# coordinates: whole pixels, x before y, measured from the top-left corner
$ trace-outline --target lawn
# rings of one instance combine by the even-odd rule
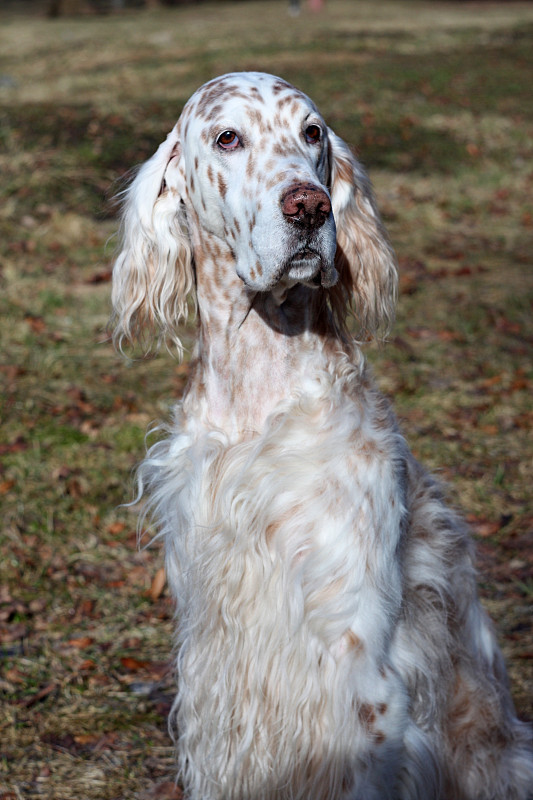
[[[447,483],[452,502],[464,510],[477,540],[480,592],[497,624],[521,717],[533,718],[532,544],[533,300],[533,4],[328,0],[324,12],[291,18],[283,0],[257,0],[58,19],[4,12],[0,19],[0,500],[2,511],[0,548],[0,799],[95,800],[179,797],[173,786],[173,748],[165,727],[174,688],[168,665],[172,646],[172,605],[162,581],[160,549],[137,549],[136,508],[120,505],[134,497],[133,469],[143,455],[149,423],[166,418],[187,379],[187,366],[163,351],[155,359],[127,361],[115,354],[108,335],[110,276],[117,225],[115,196],[128,170],[151,154],[173,125],[187,97],[206,79],[229,70],[254,69],[278,73],[311,95],[334,130],[355,147],[370,173],[402,269],[398,321],[387,345],[367,352],[381,386],[394,399],[403,429],[417,455]]]

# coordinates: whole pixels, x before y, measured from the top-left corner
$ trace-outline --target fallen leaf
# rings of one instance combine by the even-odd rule
[[[438,340],[445,341],[455,341],[461,339],[461,335],[458,331],[444,330],[437,331]]]
[[[472,515],[467,515],[467,520],[476,535],[483,538],[493,536],[501,529],[501,521],[496,521],[478,518]]]
[[[150,662],[146,661],[140,661],[131,657],[121,657],[120,661],[123,667],[127,670],[133,672],[139,671],[146,668]]]
[[[60,735],[52,733],[46,733],[41,736],[42,741],[50,746],[55,750],[62,752],[69,752],[76,751],[76,744],[74,736],[72,734],[68,733]]]
[[[23,623],[9,624],[7,629],[0,629],[0,643],[11,643],[26,638],[28,631],[27,626]]]
[[[43,332],[46,328],[46,324],[43,318],[39,316],[28,314],[26,314],[24,318],[33,333],[39,334]]]
[[[110,281],[112,276],[112,270],[102,270],[95,273],[88,278],[86,282],[88,284],[98,284],[105,283]]]
[[[485,424],[487,425],[483,425],[479,426],[479,430],[488,435],[491,436],[497,435],[499,432],[499,428],[497,425],[491,424]]]
[[[518,377],[511,383],[510,388],[510,392],[519,391],[530,388],[530,382],[526,378],[522,377]]]
[[[65,490],[68,495],[74,498],[78,498],[81,497],[87,493],[88,489],[87,483],[83,479],[82,477],[72,477],[67,480],[65,484]]]
[[[125,523],[121,522],[116,522],[114,523],[113,523],[108,526],[107,530],[110,534],[115,535],[122,532],[125,528],[126,527]]]
[[[74,740],[76,744],[83,746],[92,745],[99,741],[101,737],[101,734],[80,734],[78,735],[74,735]]]
[[[0,455],[2,455],[20,452],[25,450],[28,448],[28,444],[22,436],[18,436],[13,442],[5,445],[0,445]]]
[[[485,388],[489,388],[502,382],[502,374],[497,374],[485,379],[481,382],[481,386]]]
[[[8,585],[0,585],[0,603],[9,603],[13,601],[13,598],[7,586]]]
[[[68,645],[77,649],[84,649],[88,647],[94,643],[94,639],[87,636],[75,638],[68,640],[67,645]]]
[[[153,580],[150,588],[147,594],[154,602],[159,598],[163,591],[165,586],[166,580],[165,568],[160,568],[156,573]]]
[[[93,613],[95,608],[95,601],[91,599],[84,599],[77,607],[73,618],[73,622],[78,623],[85,618],[89,618],[93,617]]]
[[[22,673],[16,668],[14,667],[5,671],[5,678],[11,682],[21,685],[25,685],[25,680]]]
[[[183,796],[182,790],[172,781],[165,781],[153,787],[148,796],[145,794],[146,800],[182,800]]]

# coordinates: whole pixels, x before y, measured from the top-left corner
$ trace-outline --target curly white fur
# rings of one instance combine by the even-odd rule
[[[199,316],[197,349],[187,390],[166,439],[152,447],[139,477],[165,542],[167,578],[177,603],[178,691],[173,713],[181,781],[192,800],[527,800],[533,785],[533,760],[528,729],[514,716],[501,657],[490,626],[477,598],[469,539],[460,520],[445,506],[438,487],[411,456],[388,405],[373,384],[357,344],[347,334],[346,317],[351,307],[363,338],[391,325],[396,291],[396,265],[363,170],[306,96],[278,78],[255,73],[227,74],[205,85],[191,98],[171,134],[134,180],[125,203],[122,251],[115,264],[113,293],[117,342],[159,333],[179,343],[178,325],[188,314],[187,296],[195,285]]]

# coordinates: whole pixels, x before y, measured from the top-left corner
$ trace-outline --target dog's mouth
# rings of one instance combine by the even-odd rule
[[[326,262],[319,253],[310,248],[306,248],[296,253],[286,264],[283,271],[284,275],[291,280],[297,281],[313,288],[323,287],[328,288],[332,286],[337,282],[338,274],[333,263]]]

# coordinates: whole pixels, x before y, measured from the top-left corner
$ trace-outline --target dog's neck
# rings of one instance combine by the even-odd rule
[[[317,352],[323,352],[331,330],[322,291],[283,282],[268,292],[256,292],[249,289],[236,274],[234,257],[229,247],[220,239],[203,231],[193,237],[199,324],[196,360],[193,364],[192,375],[184,401],[185,413],[190,409],[206,428],[221,428],[233,439],[244,438],[260,431],[270,413],[296,391],[306,373],[310,354],[316,362]]]

